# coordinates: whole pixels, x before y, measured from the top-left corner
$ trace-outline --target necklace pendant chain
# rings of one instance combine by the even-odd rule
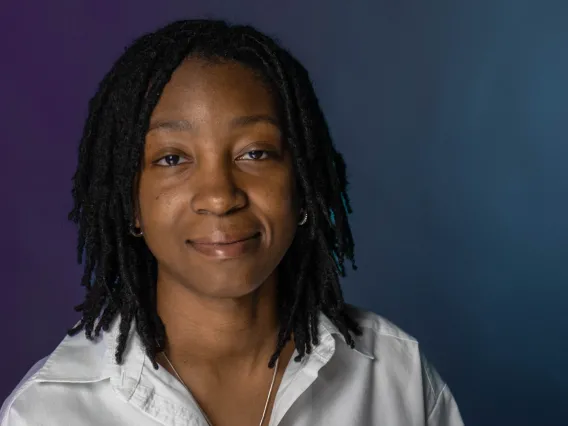
[[[264,422],[273,390],[277,375],[279,362],[279,357],[275,363],[273,376],[265,404],[262,416],[260,421],[259,426],[262,426]],[[166,353],[162,352],[166,361],[174,373],[176,377],[185,388],[191,394],[189,387],[185,383],[173,365]],[[197,405],[206,421],[209,426],[213,426],[209,420],[206,415],[197,404]]]

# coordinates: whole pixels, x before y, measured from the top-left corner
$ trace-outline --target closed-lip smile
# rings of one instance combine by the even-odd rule
[[[243,242],[257,237],[261,234],[258,231],[253,233],[241,234],[242,235],[215,233],[213,237],[198,238],[189,240],[187,241],[192,244],[209,245],[228,245]]]
[[[253,232],[237,234],[227,234],[220,232],[214,232],[210,237],[192,239],[187,241],[188,245],[201,254],[207,257],[221,260],[226,259],[233,259],[254,251],[260,246],[260,232]]]

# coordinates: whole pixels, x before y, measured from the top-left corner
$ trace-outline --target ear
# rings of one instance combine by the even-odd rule
[[[141,218],[140,210],[139,195],[138,193],[139,189],[140,171],[135,176],[132,191],[133,220],[133,226],[137,228],[141,228],[141,223],[140,216]]]
[[[141,213],[139,204],[138,199],[134,200],[133,211],[133,226],[140,229],[142,228],[142,224]]]

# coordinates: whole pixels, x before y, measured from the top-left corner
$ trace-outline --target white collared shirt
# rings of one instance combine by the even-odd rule
[[[363,329],[363,336],[355,337],[356,349],[351,350],[329,318],[320,315],[320,344],[299,363],[290,360],[278,389],[269,426],[462,426],[463,422],[451,391],[421,353],[417,341],[386,320],[370,312],[354,310],[354,315]],[[110,331],[93,343],[85,338],[83,333],[73,337],[66,337],[50,356],[36,364],[4,403],[0,412],[0,426],[105,426],[124,425],[147,426],[207,426],[206,422],[195,402],[184,386],[163,368],[155,370],[146,356],[136,332],[131,332],[122,365],[118,365],[114,359],[118,324],[116,320]]]

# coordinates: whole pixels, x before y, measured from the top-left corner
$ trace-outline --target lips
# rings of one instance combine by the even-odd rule
[[[260,232],[252,232],[240,234],[239,235],[235,234],[226,234],[219,232],[214,232],[212,236],[207,237],[203,238],[196,238],[187,241],[192,244],[209,245],[228,245],[243,242],[250,239],[260,236]]]
[[[255,232],[236,234],[227,234],[220,232],[215,232],[208,237],[192,239],[187,241],[188,245],[201,254],[211,258],[220,259],[232,259],[237,258],[253,251],[259,247],[261,232]]]

